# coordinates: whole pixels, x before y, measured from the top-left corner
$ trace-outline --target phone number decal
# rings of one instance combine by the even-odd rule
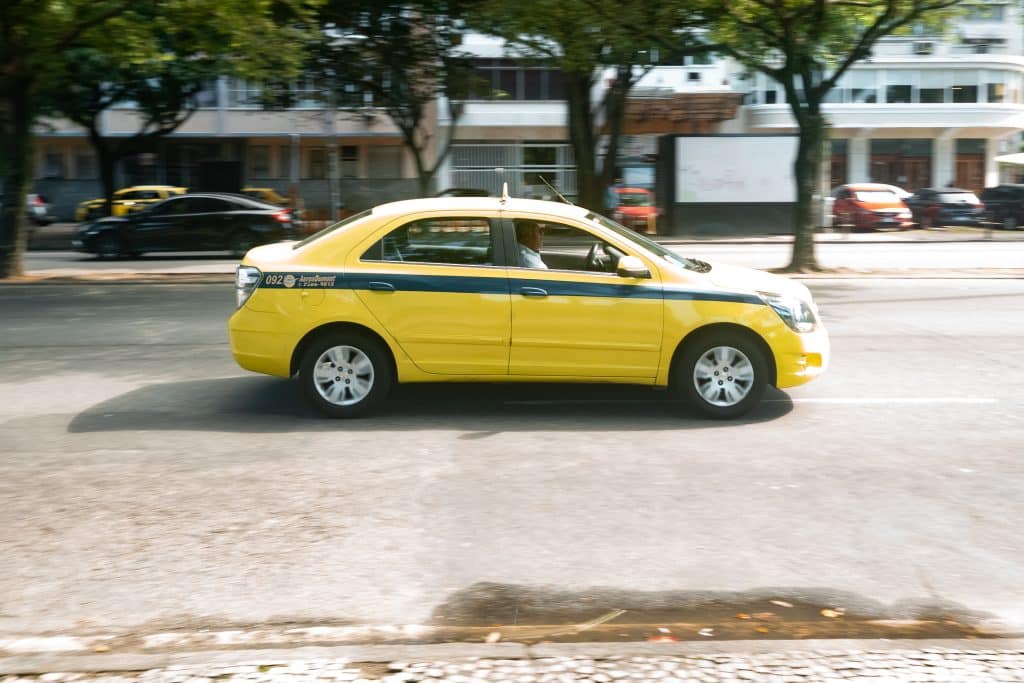
[[[294,273],[266,273],[260,286],[271,288],[336,288],[338,279],[338,274]]]

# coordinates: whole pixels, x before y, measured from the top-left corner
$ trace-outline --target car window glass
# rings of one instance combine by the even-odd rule
[[[188,203],[191,199],[185,198],[179,199],[168,199],[158,205],[152,210],[151,214],[155,216],[166,216],[183,214],[188,212]]]
[[[939,195],[940,201],[944,203],[955,204],[975,204],[980,203],[978,199],[973,193],[967,192],[946,192]]]
[[[572,226],[550,221],[522,221],[515,219],[514,224],[523,222],[540,225],[542,233],[541,247],[539,251],[541,259],[548,269],[555,270],[614,273],[623,252],[585,230]]]
[[[883,203],[898,202],[898,197],[892,191],[878,190],[871,191],[857,191],[855,194],[857,199],[862,202]]]
[[[233,210],[235,207],[225,200],[215,198],[199,197],[189,199],[188,213],[209,213]]]
[[[445,217],[418,220],[395,229],[379,241],[362,256],[361,260],[464,265],[493,265],[492,232],[490,222],[487,218],[463,217]]]
[[[646,192],[621,192],[617,195],[619,196],[620,206],[635,207],[641,207],[652,206],[652,195]]]

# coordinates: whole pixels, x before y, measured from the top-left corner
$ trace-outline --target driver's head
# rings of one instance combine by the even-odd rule
[[[544,225],[536,221],[523,219],[516,219],[515,224],[516,236],[518,242],[538,252],[543,244]]]

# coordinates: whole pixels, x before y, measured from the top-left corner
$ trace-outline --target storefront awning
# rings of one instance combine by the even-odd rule
[[[1024,165],[1024,152],[1020,153],[1015,153],[998,156],[994,158],[995,162],[1016,165]]]

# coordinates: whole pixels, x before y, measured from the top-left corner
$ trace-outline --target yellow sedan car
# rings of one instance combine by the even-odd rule
[[[122,216],[145,208],[150,205],[174,195],[187,193],[187,188],[182,187],[158,185],[128,187],[114,192],[111,212],[111,216]],[[91,220],[103,216],[104,198],[97,198],[81,202],[76,208],[75,215],[76,222]]]
[[[829,340],[806,286],[781,276],[682,257],[638,233],[580,206],[505,197],[462,197],[418,199],[384,204],[346,219],[303,240],[261,246],[250,250],[236,270],[237,309],[228,323],[231,351],[242,368],[279,377],[298,376],[303,392],[326,416],[359,417],[380,404],[394,383],[454,381],[575,382],[639,384],[670,388],[698,413],[711,418],[736,418],[757,406],[767,386],[796,387],[820,375],[829,363]]]

